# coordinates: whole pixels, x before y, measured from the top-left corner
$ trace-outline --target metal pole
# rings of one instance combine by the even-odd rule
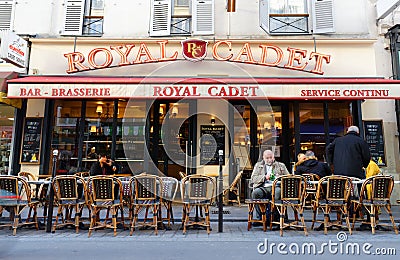
[[[52,222],[53,214],[53,210],[54,192],[53,188],[51,184],[49,184],[50,193],[49,196],[49,201],[48,214],[47,221],[46,232],[51,232]],[[53,157],[52,176],[52,181],[55,177],[56,175],[56,164],[57,162],[58,150],[53,150]]]
[[[222,166],[224,158],[223,154],[223,150],[219,150],[219,179],[218,192],[219,196],[218,205],[218,232],[223,232],[223,179]]]

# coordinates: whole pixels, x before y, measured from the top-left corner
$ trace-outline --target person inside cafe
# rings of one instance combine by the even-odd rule
[[[115,164],[112,160],[108,158],[106,154],[100,154],[98,157],[98,161],[92,164],[90,171],[90,175],[92,176],[101,175],[112,175],[116,173],[117,169],[116,165]]]
[[[273,151],[269,150],[265,150],[263,153],[263,157],[262,161],[256,163],[253,170],[251,177],[250,184],[254,188],[251,195],[253,199],[271,199],[272,185],[271,185],[274,179],[280,177],[280,176],[289,174],[288,170],[284,164],[275,160]],[[256,204],[256,219],[261,220],[261,212],[258,206]],[[275,195],[275,199],[279,199],[280,195],[280,188],[276,186]],[[274,219],[279,219],[279,216],[274,216]],[[268,214],[266,219],[269,220]],[[256,224],[261,224],[259,223],[253,223]]]

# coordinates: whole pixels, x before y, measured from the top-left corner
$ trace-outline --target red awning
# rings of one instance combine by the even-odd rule
[[[193,78],[181,77],[154,77],[150,78],[144,77],[98,77],[76,76],[29,76],[8,81],[10,88],[8,92],[8,98],[114,98],[212,98],[247,99],[330,99],[400,99],[400,81],[380,78],[234,78],[203,78],[197,77]]]
[[[7,81],[18,77],[18,73],[16,72],[0,72],[0,102],[3,103],[19,108],[21,108],[22,102],[20,99],[8,99],[7,96],[7,90],[8,86]]]

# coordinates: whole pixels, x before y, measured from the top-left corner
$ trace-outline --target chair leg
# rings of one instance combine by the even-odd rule
[[[117,208],[115,207],[111,207],[112,221],[113,230],[114,232],[114,236],[118,235],[117,234]]]
[[[130,231],[130,235],[131,237],[135,229],[136,224],[138,220],[138,215],[139,209],[140,207],[136,205],[134,205],[133,212],[133,221],[131,225]]]
[[[254,204],[250,203],[248,205],[248,226],[247,230],[249,231],[251,229],[253,216]]]
[[[79,226],[80,216],[79,218],[80,214],[79,206],[77,203],[75,206],[75,226],[76,234],[80,233],[79,232]]]
[[[56,229],[58,222],[58,218],[63,215],[62,214],[63,206],[61,205],[59,205],[56,217],[54,223],[52,227],[52,233],[54,233]]]
[[[389,215],[393,228],[396,234],[398,234],[398,230],[392,214],[391,207],[391,205],[390,204],[386,204],[385,207],[385,208]]]
[[[370,216],[371,226],[372,234],[375,234],[376,228],[375,210],[375,206],[373,205],[371,205],[371,211]]]
[[[184,211],[185,215],[184,213],[185,216],[184,217],[185,219],[183,223],[183,233],[185,236],[186,232],[186,227],[189,222],[190,206],[188,205],[184,205]]]
[[[312,222],[311,229],[315,228],[314,227],[315,222],[316,220],[317,206],[315,205],[313,205],[313,213]]]
[[[157,219],[158,211],[158,207],[157,205],[153,205],[153,224],[155,227],[155,235],[158,235],[158,226]]]
[[[280,211],[280,236],[283,236],[283,232],[284,222],[285,211],[286,207],[285,206],[281,206]]]
[[[97,213],[98,209],[97,208],[93,208],[92,211],[91,219],[88,235],[88,237],[90,237],[94,227],[96,225],[97,217]]]
[[[301,222],[302,225],[305,233],[305,236],[308,236],[307,228],[305,223],[304,216],[303,214],[304,210],[301,205],[300,207],[299,205],[298,210]]]
[[[350,224],[349,215],[349,211],[348,213],[347,208],[346,205],[343,209],[344,215],[346,222],[347,228],[348,226],[349,234],[352,235],[352,230]]]
[[[16,234],[17,228],[19,223],[19,219],[20,217],[19,213],[16,213],[14,217],[13,226],[12,225],[13,231],[13,236],[17,235]]]
[[[205,216],[205,220],[207,227],[207,233],[210,234],[210,221],[209,210],[209,206],[207,205],[204,206]]]

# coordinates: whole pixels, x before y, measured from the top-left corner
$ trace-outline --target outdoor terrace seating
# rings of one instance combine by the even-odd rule
[[[10,223],[0,223],[0,227],[8,226],[13,228],[13,235],[16,235],[17,228],[22,225],[27,225],[34,224],[37,230],[38,229],[37,212],[37,206],[39,202],[31,200],[31,190],[30,186],[24,178],[16,176],[6,175],[8,176],[0,176],[0,206],[5,210],[9,212],[10,218]],[[22,211],[27,208],[32,209],[34,213],[32,221],[28,218],[25,222],[21,222],[20,218]]]
[[[332,175],[321,178],[318,183],[318,188],[316,198],[313,202],[313,216],[311,229],[314,227],[315,222],[317,222],[316,217],[318,209],[321,209],[324,214],[324,218],[323,222],[324,226],[324,234],[327,234],[327,229],[334,226],[338,227],[347,227],[351,235],[352,233],[349,218],[348,212],[349,204],[349,199],[352,187],[352,183],[350,178],[343,176]],[[335,210],[337,214],[337,220],[335,221],[331,220],[329,214],[333,211],[331,210]],[[342,216],[344,217],[346,224],[345,226],[341,223],[343,222]]]
[[[357,213],[362,217],[364,208],[371,219],[369,221],[362,218],[358,220],[363,224],[369,224],[371,227],[372,234],[375,234],[375,231],[378,224],[382,226],[392,226],[396,234],[398,234],[398,230],[392,214],[390,199],[392,192],[394,184],[394,180],[393,176],[381,175],[377,175],[369,178],[364,182],[361,188],[359,200],[351,200],[354,208],[353,217],[353,223],[352,227],[354,228]],[[381,208],[384,208],[389,215],[391,223],[388,225],[381,223],[377,219],[378,213]]]

